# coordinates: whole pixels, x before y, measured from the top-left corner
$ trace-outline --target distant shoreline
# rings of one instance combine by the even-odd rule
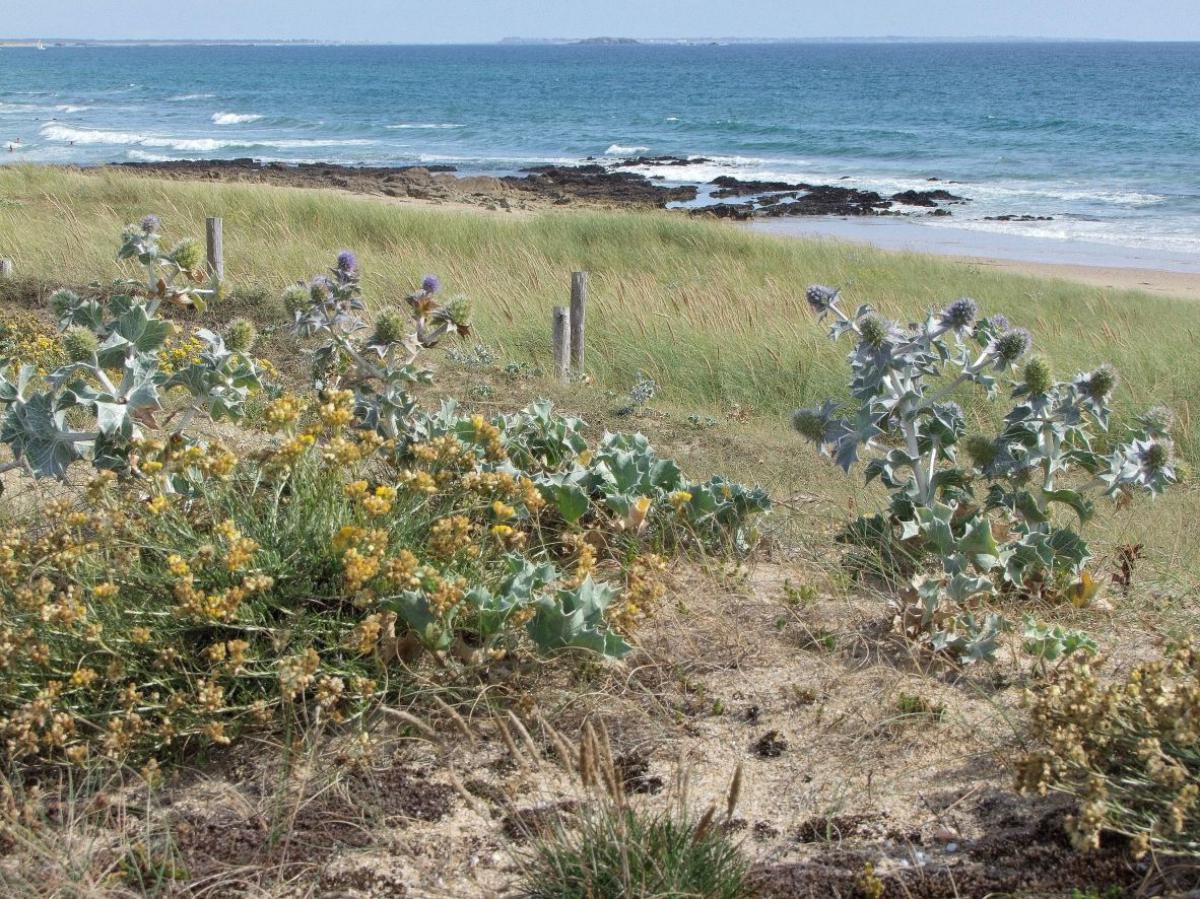
[[[0,49],[13,48],[35,49],[41,44],[44,48],[228,46],[233,47],[354,47],[525,46],[579,46],[602,47],[704,46],[719,45],[751,46],[788,45],[855,45],[1052,44],[1077,45],[1100,44],[1197,44],[1196,40],[1109,38],[1071,38],[1024,36],[967,36],[945,37],[890,36],[874,37],[866,36],[798,37],[665,37],[647,38],[613,37],[541,38],[509,37],[488,41],[407,42],[305,39],[258,38],[140,39],[102,39],[47,37],[39,38],[0,38]]]
[[[971,249],[947,240],[947,233],[958,229],[907,224],[912,236],[908,244],[878,239],[881,230],[904,229],[906,222],[869,219],[849,219],[832,216],[741,225],[767,237],[827,240],[843,244],[865,244],[885,252],[935,257],[966,266],[992,269],[1042,279],[1062,280],[1104,289],[1135,290],[1162,297],[1200,301],[1200,266],[1193,270],[1157,266],[1151,261],[1110,264],[1099,253],[1111,249],[1114,256],[1120,256],[1119,248],[1091,246],[1091,255],[1071,256],[1072,242],[1033,241],[1043,252],[1030,251],[1023,257],[996,234],[977,232],[978,243]],[[205,173],[203,163],[194,168],[127,165],[78,167],[80,171],[95,173],[114,170],[139,174],[145,177],[205,183],[217,182],[259,184],[275,189],[348,192],[370,201],[487,215],[515,215],[644,211],[677,214],[648,205],[579,196],[565,205],[537,189],[524,189],[488,176],[459,178],[450,172],[431,172],[423,168],[364,171],[362,182],[343,180],[350,170],[323,166],[232,170],[219,165]]]

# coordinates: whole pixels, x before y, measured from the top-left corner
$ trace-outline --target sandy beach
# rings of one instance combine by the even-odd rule
[[[989,267],[1004,271],[1041,278],[1051,278],[1081,283],[1091,286],[1117,290],[1137,290],[1157,295],[1200,301],[1200,273],[1108,266],[1095,266],[1060,263],[1049,263],[978,257],[950,257],[964,265]]]

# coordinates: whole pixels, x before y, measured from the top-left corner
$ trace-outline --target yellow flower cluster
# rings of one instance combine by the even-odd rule
[[[386,611],[369,614],[354,626],[345,637],[342,645],[357,655],[364,656],[375,652],[381,638],[394,639],[395,635],[396,613]]]
[[[285,394],[272,400],[266,405],[263,414],[268,430],[273,432],[294,427],[307,409],[307,402],[291,394]]]
[[[430,552],[437,558],[449,559],[461,554],[476,558],[479,553],[479,547],[473,543],[473,524],[465,515],[453,515],[438,520],[432,525],[429,543]]]
[[[51,327],[35,314],[22,310],[0,310],[0,358],[20,359],[22,363],[34,365],[41,376],[63,365],[69,360],[59,337]]]
[[[651,615],[666,591],[663,575],[667,564],[664,558],[653,553],[637,556],[626,574],[626,588],[617,607],[610,609],[609,616],[614,626],[628,632],[641,620]]]
[[[344,389],[340,390],[327,390],[322,392],[318,413],[321,420],[327,428],[336,433],[353,421],[354,394],[353,390]]]
[[[376,517],[383,517],[391,512],[398,493],[397,488],[386,485],[380,485],[371,490],[368,481],[358,480],[346,485],[345,492],[348,497],[355,501],[370,515]]]
[[[281,660],[279,664],[279,683],[282,696],[287,700],[294,700],[309,688],[321,663],[320,655],[313,648],[309,647],[301,653]]]
[[[475,453],[453,434],[446,434],[433,438],[427,442],[414,444],[410,449],[411,454],[418,460],[429,465],[440,467],[474,467]]]
[[[500,430],[494,425],[486,421],[483,416],[476,414],[471,417],[470,421],[473,431],[472,439],[476,444],[481,445],[484,449],[486,460],[494,462],[503,461],[507,456]]]
[[[200,361],[200,356],[204,349],[204,344],[193,335],[181,340],[177,337],[173,336],[167,338],[157,355],[159,368],[167,374],[171,374],[176,372]]]
[[[438,486],[436,481],[428,472],[405,469],[398,474],[398,483],[410,492],[430,495],[438,493]]]
[[[1079,799],[1079,811],[1067,823],[1072,843],[1079,848],[1098,847],[1101,831],[1110,830],[1130,835],[1141,852],[1155,846],[1181,849],[1200,840],[1200,758],[1194,751],[1200,739],[1200,654],[1191,646],[1182,646],[1165,659],[1140,664],[1122,681],[1105,683],[1091,664],[1073,665],[1027,699],[1031,708],[1031,737],[1045,747],[1028,753],[1019,763],[1018,785],[1023,791],[1044,794],[1051,791],[1070,793]]]

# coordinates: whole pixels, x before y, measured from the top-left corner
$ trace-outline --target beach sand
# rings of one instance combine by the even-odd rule
[[[1100,288],[1141,291],[1156,295],[1200,300],[1200,256],[1189,253],[1048,238],[1030,234],[984,231],[950,225],[934,225],[881,217],[876,219],[822,218],[757,221],[750,226],[753,230],[778,236],[825,239],[863,244],[888,252],[930,254],[970,266],[987,267],[1011,273],[1070,281]]]
[[[1049,263],[977,257],[962,257],[952,256],[947,257],[964,265],[988,267],[1007,272],[1041,278],[1050,278],[1080,283],[1095,287],[1119,290],[1136,290],[1156,295],[1192,300],[1200,300],[1200,272],[1189,272],[1109,266],[1098,266],[1058,263]]]

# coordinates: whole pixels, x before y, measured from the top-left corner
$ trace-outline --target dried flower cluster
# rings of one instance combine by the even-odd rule
[[[1078,798],[1078,810],[1068,823],[1072,844],[1081,849],[1098,847],[1101,832],[1107,830],[1131,836],[1140,855],[1151,848],[1193,854],[1200,850],[1200,656],[1193,646],[1174,649],[1164,660],[1140,664],[1121,682],[1104,682],[1093,665],[1072,665],[1030,697],[1032,738],[1042,747],[1026,755],[1019,767],[1019,787],[1043,795],[1052,790]]]

